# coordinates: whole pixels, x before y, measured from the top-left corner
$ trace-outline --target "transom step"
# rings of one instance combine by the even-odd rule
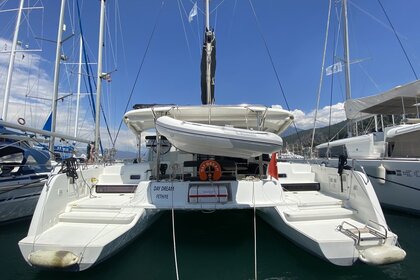
[[[59,222],[78,223],[83,223],[106,224],[128,224],[132,222],[135,217],[135,213],[125,213],[103,212],[91,212],[93,211],[85,212],[81,212],[75,211],[77,212],[68,212],[62,213],[59,217]]]
[[[290,221],[316,220],[329,219],[350,218],[355,212],[352,210],[340,207],[329,207],[327,208],[305,209],[299,208],[295,210],[288,210],[284,211],[285,217]]]

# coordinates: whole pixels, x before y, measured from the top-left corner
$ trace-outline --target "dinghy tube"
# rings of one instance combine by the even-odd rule
[[[79,257],[71,252],[67,251],[48,251],[41,250],[30,253],[28,257],[28,260],[30,264],[36,267],[47,268],[52,268],[63,269],[72,267],[78,263]]]
[[[372,265],[383,265],[403,261],[407,253],[401,248],[394,245],[388,245],[384,244],[384,245],[372,247],[360,251],[359,259],[365,263]]]

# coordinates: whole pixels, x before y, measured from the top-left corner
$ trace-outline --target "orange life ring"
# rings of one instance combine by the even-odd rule
[[[26,123],[25,119],[21,117],[19,118],[18,118],[17,122],[21,125],[25,125]]]
[[[199,177],[201,181],[205,181],[209,180],[212,181],[216,181],[220,180],[222,174],[221,173],[221,167],[219,163],[217,161],[213,160],[206,160],[201,163],[199,167]]]

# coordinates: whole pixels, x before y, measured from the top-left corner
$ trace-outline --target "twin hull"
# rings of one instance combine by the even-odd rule
[[[350,265],[356,261],[359,255],[355,240],[337,231],[336,227],[344,220],[360,225],[372,220],[386,227],[386,223],[370,184],[360,184],[364,177],[355,172],[347,172],[344,190],[340,190],[340,184],[336,169],[323,167],[314,167],[312,171],[295,172],[287,166],[280,166],[281,170],[288,173],[288,180],[298,180],[305,172],[314,176],[320,181],[323,191],[301,191],[285,192],[277,180],[262,180],[256,179],[210,182],[164,181],[138,181],[134,192],[116,193],[115,188],[128,185],[124,178],[130,178],[130,170],[142,174],[151,168],[147,162],[125,166],[93,167],[79,172],[79,178],[72,184],[65,174],[56,174],[44,188],[32,221],[27,237],[18,243],[25,259],[32,265],[45,268],[55,268],[83,270],[106,259],[119,250],[149,226],[160,211],[172,209],[189,210],[218,209],[222,210],[251,208],[256,207],[261,215],[275,228],[307,250],[338,265]],[[51,252],[55,257],[57,252],[66,252],[73,256],[74,262],[57,265],[57,259],[48,257]],[[346,207],[357,211],[346,210],[346,218],[334,214],[329,208],[334,206],[340,209]],[[199,200],[194,200],[190,190],[195,187],[206,187]],[[394,245],[397,237],[389,231],[381,243]],[[333,243],[318,237],[321,229],[325,231],[322,236],[332,235],[336,239]],[[308,197],[319,198],[330,203],[324,207]],[[110,193],[99,193],[94,190],[107,188],[114,191]],[[221,199],[226,189],[226,201]],[[325,210],[328,216],[318,214]],[[101,179],[107,178],[107,186]],[[306,199],[308,203],[301,204]]]

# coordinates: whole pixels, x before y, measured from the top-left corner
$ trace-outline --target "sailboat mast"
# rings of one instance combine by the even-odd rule
[[[216,44],[214,33],[210,26],[210,11],[209,4],[210,0],[205,0],[205,8],[206,12],[205,17],[205,21],[206,21],[204,38],[203,49],[201,63],[201,90],[202,94],[201,96],[202,104],[214,104],[214,81],[216,62],[216,49],[215,42]]]
[[[10,93],[12,78],[13,71],[15,58],[16,54],[16,49],[19,31],[19,29],[21,18],[23,8],[24,0],[21,0],[20,2],[17,19],[12,43],[12,47],[10,55],[9,65],[6,83],[3,106],[2,116],[2,120],[6,121],[8,108],[8,105]]]
[[[207,61],[206,70],[206,76],[207,96],[207,104],[212,104],[213,102],[211,95],[211,55],[212,47],[211,42],[206,41],[206,46]],[[209,7],[209,1],[211,0],[206,0],[206,32],[209,32],[210,30],[209,16],[210,12]]]
[[[102,78],[102,60],[104,41],[103,39],[104,35],[105,10],[105,0],[101,0],[100,23],[99,37],[98,48],[98,56],[97,79],[97,84],[96,101],[96,105],[95,114],[96,112],[95,121],[95,159],[99,158],[98,157],[99,146],[100,136],[99,132],[100,124],[100,104],[101,100]]]
[[[57,107],[58,91],[59,79],[60,67],[60,63],[62,43],[62,37],[64,25],[64,15],[66,0],[61,0],[60,16],[58,28],[58,32],[56,46],[56,53],[54,73],[54,83],[53,88],[52,105],[51,132],[53,133],[55,132],[56,124]],[[54,148],[55,136],[51,136],[49,144],[49,150],[54,152]]]
[[[74,133],[74,137],[77,137],[78,123],[79,114],[80,98],[81,83],[82,69],[82,61],[83,43],[83,39],[81,35],[80,34],[79,45],[79,53],[78,72],[77,91],[76,111],[75,122]]]
[[[348,19],[347,4],[347,0],[341,0],[343,1],[342,5],[342,11],[344,20],[343,27],[343,33],[344,53],[345,75],[346,96],[346,100],[352,99],[351,98],[351,93],[350,72],[350,56],[349,52],[348,33]],[[352,137],[352,124],[350,123],[347,127],[347,131],[348,137]]]
[[[209,30],[210,30],[210,19],[209,21],[210,15],[210,8],[209,10],[210,3],[209,5],[210,0],[205,0],[206,10],[206,29]]]

